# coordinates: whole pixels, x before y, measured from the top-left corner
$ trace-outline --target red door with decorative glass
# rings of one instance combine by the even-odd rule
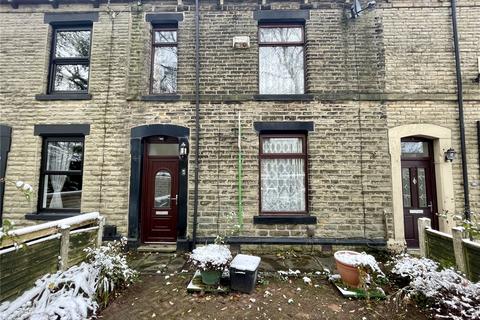
[[[434,227],[437,225],[437,208],[435,186],[435,178],[433,158],[433,150],[431,141],[417,138],[407,138],[402,140],[401,144],[402,152],[402,190],[403,198],[405,239],[408,247],[419,247],[418,234],[418,226],[417,222],[418,218],[426,217],[431,219]]]
[[[144,165],[142,201],[142,239],[143,243],[175,242],[177,238],[178,178],[179,163],[178,156],[178,144],[176,141],[160,140],[156,143],[147,143]]]

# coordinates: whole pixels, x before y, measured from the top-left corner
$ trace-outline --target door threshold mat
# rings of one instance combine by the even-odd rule
[[[344,298],[356,298],[363,299],[367,298],[367,293],[365,290],[358,288],[351,288],[343,284],[344,283],[340,280],[331,280],[332,284],[337,288]],[[385,293],[381,290],[377,289],[371,289],[369,290],[368,291],[368,297],[371,299],[385,299],[386,297]]]
[[[187,291],[190,293],[200,292],[209,293],[225,294],[229,292],[230,290],[229,286],[220,284],[216,285],[207,285],[203,283],[201,279],[201,275],[199,270],[197,270],[194,275],[187,287]]]

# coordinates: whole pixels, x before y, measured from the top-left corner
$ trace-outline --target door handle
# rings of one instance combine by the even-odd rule
[[[429,207],[431,213],[433,213],[433,205],[432,201],[429,201],[428,207]]]
[[[173,200],[177,203],[175,204],[178,204],[178,193],[175,197],[175,198],[170,199]]]

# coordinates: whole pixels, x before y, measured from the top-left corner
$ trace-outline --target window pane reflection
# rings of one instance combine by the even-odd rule
[[[149,148],[148,152],[149,156],[178,156],[179,154],[179,145],[177,144],[165,144],[151,143],[153,144],[149,144]]]
[[[259,63],[260,79],[260,94],[300,94],[304,93],[304,53],[302,46],[291,46],[289,47],[280,46],[276,47],[260,47],[260,59]]]
[[[408,168],[402,168],[402,179],[403,199],[403,206],[406,207],[412,207],[411,191],[410,178],[410,169]]]
[[[48,188],[44,188],[43,201],[43,208],[60,209],[80,209],[82,189],[82,175],[51,175],[45,175],[45,184]]]
[[[426,142],[401,142],[401,146],[402,156],[405,157],[413,157],[411,158],[420,157],[427,157],[429,156],[429,152],[428,143]]]
[[[417,169],[418,183],[418,189],[419,207],[427,207],[427,202],[426,185],[425,168],[419,168]]]
[[[177,32],[175,31],[155,31],[155,34],[154,39],[155,43],[176,43],[177,41]]]
[[[169,172],[165,171],[158,171],[155,176],[154,207],[157,208],[170,208],[171,181],[171,176]]]
[[[301,42],[303,41],[302,32],[302,27],[280,27],[276,28],[260,28],[259,35],[259,41],[266,43],[274,43],[272,42],[280,43]]]
[[[82,168],[83,142],[63,141],[53,141],[48,143],[47,151],[48,153],[46,170],[54,171],[58,171],[81,170]]]
[[[88,77],[89,69],[88,65],[56,65],[55,69],[54,86],[54,91],[86,91],[88,88]]]
[[[154,50],[154,55],[153,78],[152,89],[153,93],[175,93],[177,90],[177,47],[156,47]]]
[[[56,33],[56,37],[55,56],[58,58],[83,57],[89,57],[90,43],[90,31],[59,31]]]

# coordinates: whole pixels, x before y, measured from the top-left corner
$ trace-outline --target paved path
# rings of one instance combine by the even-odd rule
[[[186,287],[192,276],[193,270],[187,271],[186,259],[183,255],[151,254],[135,255],[131,264],[141,272],[139,281],[123,292],[100,314],[99,319],[125,320],[150,319],[268,319],[363,319],[426,319],[424,315],[412,306],[407,309],[396,310],[393,303],[384,301],[367,303],[363,301],[343,299],[324,276],[315,275],[313,271],[318,271],[326,267],[332,270],[333,262],[332,258],[296,254],[290,255],[263,255],[261,267],[263,276],[258,283],[255,291],[251,294],[232,293],[221,295],[187,293]],[[309,276],[312,280],[312,285],[304,284],[303,276],[282,280],[274,270],[287,270],[289,269],[310,272]]]

